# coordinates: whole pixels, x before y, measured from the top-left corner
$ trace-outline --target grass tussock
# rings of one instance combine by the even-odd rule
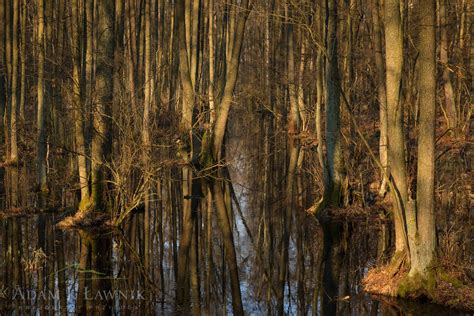
[[[104,213],[96,212],[78,212],[74,215],[66,217],[62,220],[56,224],[57,227],[64,230],[73,229],[90,228],[91,227],[104,229],[102,228],[107,228],[112,227],[109,215]]]

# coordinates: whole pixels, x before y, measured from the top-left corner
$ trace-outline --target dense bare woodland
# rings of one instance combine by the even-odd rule
[[[329,315],[460,314],[474,312],[473,172],[473,4],[468,0],[57,0],[0,0],[0,94],[2,154],[0,196],[0,314],[80,315],[227,314]]]

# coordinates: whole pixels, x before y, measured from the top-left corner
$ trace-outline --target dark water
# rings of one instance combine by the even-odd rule
[[[149,249],[145,249],[143,212],[129,218],[121,229],[113,231],[61,231],[54,226],[63,216],[57,212],[19,217],[0,217],[0,315],[168,315],[174,313],[174,305],[179,241],[180,213],[171,203],[164,201],[152,204]],[[387,223],[366,221],[319,223],[299,208],[292,209],[287,260],[281,260],[281,248],[284,232],[281,214],[288,209],[276,193],[268,204],[262,203],[262,194],[255,185],[259,171],[248,152],[242,150],[240,155],[231,163],[231,174],[239,208],[236,203],[231,217],[234,225],[234,237],[244,310],[249,315],[276,315],[279,298],[279,273],[283,263],[288,269],[283,298],[284,311],[290,315],[464,315],[456,311],[425,303],[372,297],[361,290],[361,280],[369,268],[390,254],[391,228]],[[215,216],[202,212],[199,217],[199,239],[197,243],[198,281],[200,285],[200,302],[202,314],[221,315],[233,313],[229,272],[225,260],[221,234],[217,228]],[[37,201],[29,188],[25,169],[7,169],[0,172],[4,185],[0,187],[1,205],[7,209],[37,206]],[[150,265],[145,268],[143,256],[146,251],[150,254]]]
[[[55,215],[43,215],[24,218],[9,218],[1,221],[0,297],[0,315],[66,315],[63,307],[67,307],[68,316],[81,309],[85,314],[88,309],[99,308],[100,314],[133,315],[171,314],[173,310],[174,278],[172,251],[169,243],[165,242],[162,255],[156,243],[153,252],[153,263],[148,272],[144,270],[140,257],[140,241],[132,246],[129,234],[120,231],[103,233],[80,231],[63,232],[54,228]],[[305,239],[301,241],[292,236],[289,259],[290,280],[285,290],[285,310],[292,315],[412,315],[462,315],[453,311],[429,304],[374,299],[361,291],[360,281],[368,266],[374,263],[380,245],[377,234],[367,232],[373,230],[373,223],[341,224],[329,224],[323,228],[315,223],[303,224]],[[264,277],[263,269],[253,247],[243,232],[236,239],[244,307],[247,313],[253,315],[272,314],[276,299]],[[212,314],[231,313],[230,293],[219,253],[215,253],[211,297],[202,296],[203,304],[209,299]],[[320,244],[329,242],[332,246],[325,250]],[[299,251],[303,242],[303,254]],[[324,266],[324,273],[319,273]],[[85,300],[78,300],[78,296]]]

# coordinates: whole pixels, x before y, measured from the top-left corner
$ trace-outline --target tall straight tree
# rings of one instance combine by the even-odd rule
[[[372,13],[374,36],[374,49],[377,78],[377,97],[379,105],[380,130],[379,151],[379,159],[386,173],[382,175],[382,180],[379,192],[379,196],[385,196],[387,189],[387,179],[386,175],[388,172],[388,150],[387,141],[388,143],[387,134],[387,101],[385,77],[385,70],[383,58],[382,37],[382,30],[380,18],[379,4],[379,0],[373,0],[372,7]]]
[[[114,21],[115,11],[114,0],[102,0],[97,2],[97,28],[96,63],[95,98],[93,109],[93,123],[94,131],[92,140],[91,159],[91,188],[92,210],[104,210],[105,206],[104,201],[104,197],[107,173],[106,165],[110,157],[111,148],[110,125],[113,96],[113,71],[114,49]]]
[[[84,132],[84,105],[82,101],[81,84],[80,39],[79,27],[80,23],[79,14],[79,6],[77,0],[72,0],[70,4],[71,8],[71,14],[69,20],[71,35],[70,40],[72,63],[72,97],[75,141],[77,156],[77,161],[79,181],[81,196],[81,201],[79,207],[79,211],[82,212],[86,211],[90,205],[90,193],[88,179],[86,152],[86,142]]]
[[[18,36],[19,14],[19,1],[13,0],[12,5],[11,36],[11,68],[10,113],[10,147],[11,145],[10,154],[10,162],[15,164],[18,160],[18,142],[17,137],[18,103],[18,59],[19,53]]]
[[[37,28],[37,43],[38,59],[37,63],[38,67],[37,88],[37,182],[42,192],[47,192],[46,157],[46,138],[45,115],[46,112],[44,98],[45,91],[44,82],[45,49],[45,25],[44,4],[44,0],[37,0],[38,23]]]
[[[144,260],[145,268],[149,267],[149,251],[150,233],[149,235],[150,219],[149,190],[150,166],[151,141],[150,136],[150,115],[154,83],[154,79],[151,68],[152,60],[152,36],[151,31],[152,17],[151,0],[145,0],[145,31],[144,38],[145,42],[144,47],[144,63],[145,79],[143,105],[142,137],[143,155],[142,153],[144,175],[145,191],[145,212],[144,221],[145,229],[144,240],[145,238],[144,247],[145,251]]]
[[[385,60],[386,64],[387,124],[389,152],[389,156],[391,175],[395,190],[391,191],[393,202],[395,206],[393,210],[394,215],[395,233],[396,237],[395,244],[396,252],[402,252],[407,250],[407,245],[405,227],[404,212],[407,206],[408,198],[408,192],[406,171],[405,164],[405,146],[403,126],[403,106],[400,100],[403,59],[403,41],[402,22],[400,8],[400,0],[385,0],[385,34],[386,56]]]
[[[434,263],[436,240],[435,213],[434,215],[435,201],[434,191],[435,185],[435,128],[436,106],[436,37],[435,33],[436,17],[435,0],[420,0],[418,9],[419,31],[417,46],[419,52],[418,63],[418,72],[419,114],[419,127],[418,148],[416,209],[407,209],[411,213],[407,218],[407,227],[408,231],[411,265],[409,276],[413,277],[419,275],[426,281],[430,272],[430,266]]]
[[[325,186],[325,198],[329,204],[336,206],[340,206],[344,195],[346,194],[345,183],[347,179],[344,162],[341,139],[340,122],[340,79],[338,63],[338,50],[337,27],[338,16],[337,11],[337,1],[333,0],[327,0],[327,45],[326,49],[327,53],[326,70],[326,87],[327,91],[326,98],[326,140],[328,176]]]

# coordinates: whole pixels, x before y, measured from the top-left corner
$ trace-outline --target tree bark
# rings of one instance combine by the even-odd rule
[[[89,207],[90,199],[86,154],[86,145],[84,131],[84,107],[81,101],[81,94],[80,61],[80,52],[79,17],[79,10],[77,0],[71,0],[71,7],[70,25],[71,35],[71,53],[73,65],[72,78],[72,100],[74,115],[74,128],[76,147],[79,182],[81,194],[81,201],[79,207],[79,211],[84,211]]]
[[[326,105],[326,143],[327,155],[328,181],[325,185],[325,195],[331,205],[336,206],[340,206],[345,195],[344,183],[346,180],[346,174],[341,140],[340,121],[340,83],[338,61],[337,19],[337,2],[334,0],[327,0],[328,17],[327,26],[327,48],[326,81],[327,94]]]
[[[44,0],[37,0],[38,12],[37,40],[38,58],[38,67],[37,90],[37,184],[43,193],[48,192],[46,169],[46,152],[47,148],[46,139],[45,114],[46,113],[44,98],[44,74],[45,52],[45,35],[44,31],[45,27]]]
[[[435,127],[436,105],[436,38],[435,34],[436,20],[435,0],[420,0],[419,7],[419,23],[420,31],[417,46],[419,52],[418,65],[418,88],[420,104],[419,115],[418,159],[417,168],[417,191],[416,210],[408,210],[415,212],[414,216],[416,220],[415,225],[408,224],[409,236],[416,236],[410,240],[410,246],[411,268],[409,273],[410,277],[418,274],[426,278],[434,259],[436,243],[436,233],[434,209],[435,205],[434,189],[435,185]],[[410,234],[410,230],[416,232]]]
[[[407,249],[406,245],[405,234],[404,212],[407,206],[408,198],[407,178],[405,164],[405,144],[403,126],[403,107],[400,100],[403,59],[403,43],[402,22],[400,10],[400,0],[385,0],[385,18],[386,70],[387,108],[387,124],[389,152],[389,156],[391,175],[395,189],[392,193],[392,200],[395,205],[394,210],[395,236],[396,234],[395,246],[397,252],[401,252]]]
[[[458,126],[458,116],[457,111],[451,78],[449,67],[449,59],[448,55],[449,51],[449,43],[447,33],[447,26],[446,7],[447,5],[446,0],[439,0],[439,4],[440,26],[440,62],[443,70],[442,74],[444,95],[444,100],[447,123],[447,128],[455,130]]]
[[[15,0],[11,2],[13,2],[12,15],[12,23],[11,28],[12,32],[11,57],[11,91],[10,96],[11,100],[10,121],[10,144],[11,148],[10,153],[10,162],[15,163],[18,161],[18,151],[17,128],[17,121],[18,117],[17,113],[18,107],[18,93],[17,89],[18,85],[18,58],[19,54],[18,39],[19,8],[19,1]]]
[[[103,211],[105,206],[104,201],[104,192],[106,184],[107,172],[106,168],[110,153],[110,126],[111,110],[113,98],[113,70],[114,50],[114,0],[102,0],[97,2],[97,33],[99,37],[97,38],[95,91],[97,100],[93,109],[93,122],[94,130],[91,155],[92,159],[91,168],[91,196],[93,205],[92,209],[99,211]]]
[[[379,104],[380,130],[379,151],[379,157],[381,164],[385,170],[385,174],[388,174],[388,148],[387,144],[388,142],[387,119],[387,99],[385,77],[385,70],[383,58],[382,33],[381,24],[379,14],[379,0],[373,0],[372,9],[372,14],[374,29],[374,43],[375,59],[377,79],[377,97]],[[386,195],[388,178],[382,173],[382,181],[378,194],[382,197]]]

